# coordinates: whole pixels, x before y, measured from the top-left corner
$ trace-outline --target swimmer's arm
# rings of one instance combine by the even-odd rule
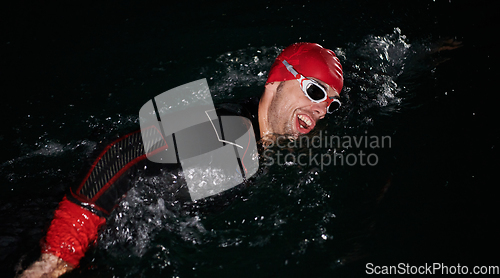
[[[42,254],[38,261],[35,262],[24,271],[21,275],[17,276],[19,278],[32,278],[45,277],[58,277],[65,273],[74,269],[75,268],[60,258],[54,255],[45,253],[46,254]]]
[[[65,196],[55,211],[52,222],[42,243],[42,254],[39,260],[30,266],[20,277],[57,277],[73,269],[78,266],[80,260],[85,254],[89,247],[96,241],[99,228],[105,224],[105,218],[101,217],[82,207],[70,201]],[[43,276],[46,272],[48,276]]]
[[[59,204],[42,246],[42,254],[39,260],[26,269],[20,277],[40,277],[46,273],[51,277],[57,277],[77,267],[80,260],[85,254],[89,246],[96,241],[99,229],[107,220],[101,215],[97,215],[96,209],[101,212],[108,212],[103,215],[108,215],[123,195],[129,189],[130,183],[119,184],[115,179],[113,187],[105,187],[111,180],[106,180],[98,185],[90,184],[104,201],[99,203],[107,209],[100,207],[95,203],[100,200],[90,200],[96,195],[88,196],[81,192],[82,186],[77,187]],[[124,161],[125,167],[118,165],[109,165],[117,160],[111,159],[102,159],[108,151],[117,149],[115,154],[126,153],[131,150],[143,150],[142,145],[137,145],[141,137],[141,133],[134,132],[108,145],[94,163],[94,167],[89,171],[87,178],[93,173],[99,178],[102,173],[98,170],[111,168],[121,170],[116,174],[116,178],[122,175],[140,160],[134,156],[131,161]],[[143,159],[141,151],[133,151]],[[102,178],[110,178],[109,175],[102,175]],[[129,154],[121,156],[130,158]],[[109,174],[105,170],[103,174]]]

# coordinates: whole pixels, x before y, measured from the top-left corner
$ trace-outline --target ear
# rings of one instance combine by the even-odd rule
[[[263,95],[262,94],[261,99],[263,98],[269,100],[269,101],[273,99],[275,96],[278,88],[281,82],[270,82],[265,84],[265,89]]]
[[[273,93],[273,95],[276,91],[281,82],[270,82],[265,84],[265,94],[268,91]]]
[[[270,104],[271,102],[274,98],[278,87],[281,82],[270,82],[265,84],[265,88],[264,92],[261,97],[259,106],[263,106],[267,108]]]

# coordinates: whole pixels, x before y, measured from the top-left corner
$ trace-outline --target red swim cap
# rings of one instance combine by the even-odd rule
[[[266,83],[279,81],[283,81],[297,79],[286,68],[282,62],[285,59],[296,71],[306,77],[314,77],[326,83],[339,93],[341,92],[343,85],[343,76],[342,67],[339,60],[336,56],[333,51],[323,48],[320,44],[301,42],[290,45],[281,52],[271,67]]]

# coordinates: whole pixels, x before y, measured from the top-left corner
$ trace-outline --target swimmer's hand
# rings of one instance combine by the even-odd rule
[[[30,266],[22,273],[15,277],[20,278],[35,278],[42,277],[51,278],[58,277],[67,272],[73,270],[74,267],[64,261],[55,255],[45,253],[41,255],[38,261],[35,262]]]

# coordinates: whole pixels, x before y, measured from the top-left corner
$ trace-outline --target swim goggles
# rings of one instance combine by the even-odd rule
[[[328,97],[327,93],[324,87],[314,80],[308,79],[302,75],[297,72],[285,59],[282,62],[290,73],[292,73],[299,83],[302,90],[308,99],[315,103],[320,103],[326,100],[327,104],[327,113],[331,114],[332,113],[340,108],[341,104],[340,99],[332,97]]]

